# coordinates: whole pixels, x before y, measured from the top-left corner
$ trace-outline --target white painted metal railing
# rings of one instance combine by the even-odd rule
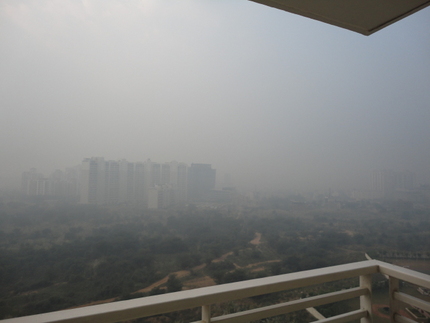
[[[251,280],[148,297],[85,307],[11,319],[0,321],[2,323],[37,323],[60,322],[66,323],[103,322],[117,322],[194,308],[201,307],[202,317],[200,323],[233,323],[247,322],[289,313],[308,308],[353,298],[360,297],[360,309],[340,315],[316,321],[322,323],[340,323],[360,319],[362,323],[372,323],[371,285],[372,274],[379,273],[387,275],[390,281],[390,306],[392,322],[409,323],[413,321],[400,315],[399,310],[401,302],[426,310],[430,312],[430,303],[403,293],[399,291],[399,280],[406,281],[423,287],[430,288],[430,276],[397,266],[374,260],[366,261],[300,272]],[[237,300],[254,296],[289,290],[353,277],[359,277],[359,286],[353,288],[254,309],[215,317],[211,317],[211,305],[223,302]]]

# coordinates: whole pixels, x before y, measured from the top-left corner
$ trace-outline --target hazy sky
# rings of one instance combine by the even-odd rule
[[[108,159],[171,161],[211,163],[220,173],[229,172],[238,185],[267,188],[294,188],[355,186],[367,183],[372,168],[416,171],[420,184],[430,181],[430,8],[425,9],[369,37],[244,0],[0,0],[0,180],[11,179],[33,166],[47,174],[55,169],[79,164],[84,157],[103,156]]]

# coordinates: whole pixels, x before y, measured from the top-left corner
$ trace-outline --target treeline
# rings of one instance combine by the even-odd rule
[[[176,270],[189,268],[211,260],[236,247],[244,247],[253,237],[254,233],[243,228],[238,220],[213,211],[193,214],[178,214],[151,220],[144,217],[136,217],[123,223],[112,224],[109,215],[105,224],[100,219],[100,227],[92,230],[90,234],[82,237],[80,226],[71,228],[67,231],[63,242],[44,249],[36,248],[23,240],[18,250],[2,248],[0,254],[0,318],[32,314],[66,308],[97,300],[119,297],[125,298],[131,293],[147,286]]]
[[[266,205],[262,208],[252,208],[235,212],[191,207],[178,210],[150,211],[135,210],[124,207],[112,208],[66,204],[58,206],[47,206],[19,204],[0,204],[0,319],[68,308],[95,301],[113,298],[124,299],[180,290],[183,282],[177,276],[171,276],[163,288],[157,288],[147,293],[135,293],[175,271],[187,269],[192,272],[194,267],[205,263],[203,274],[208,275],[219,284],[334,265],[363,259],[364,251],[388,255],[393,252],[425,255],[430,249],[430,229],[429,214],[421,211],[396,212],[390,213],[385,209],[375,212],[372,204],[347,210],[321,210],[317,208],[299,212],[289,211],[281,201],[276,201],[277,209]],[[249,244],[257,232],[263,237],[261,246]],[[256,271],[249,269],[247,264],[268,262]],[[223,261],[212,261],[229,252],[233,253]]]

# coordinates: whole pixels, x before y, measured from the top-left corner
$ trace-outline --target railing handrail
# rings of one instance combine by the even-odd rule
[[[380,272],[401,279],[412,282],[425,287],[430,286],[430,276],[375,260],[364,261],[281,275],[227,284],[182,291],[178,292],[104,304],[66,310],[17,318],[3,320],[1,323],[45,323],[62,322],[66,323],[79,322],[116,322],[193,308],[260,295],[299,288],[358,276],[363,277]],[[325,298],[322,294],[319,299]]]
[[[422,273],[406,268],[375,260],[375,261],[379,267],[379,272],[385,275],[409,282],[426,288],[430,288],[430,275]]]

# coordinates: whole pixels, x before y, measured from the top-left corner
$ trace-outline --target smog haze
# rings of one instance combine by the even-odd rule
[[[85,157],[102,156],[108,159],[171,161],[212,164],[219,176],[228,172],[238,187],[256,189],[294,189],[360,187],[366,186],[372,169],[408,170],[416,173],[416,183],[427,184],[430,179],[430,8],[425,9],[368,37],[343,29],[244,0],[221,1],[195,0],[168,1],[164,0],[127,1],[111,0],[54,1],[46,0],[3,0],[0,5],[0,179],[3,185],[19,182],[20,174],[33,166],[44,173],[79,164]]]

